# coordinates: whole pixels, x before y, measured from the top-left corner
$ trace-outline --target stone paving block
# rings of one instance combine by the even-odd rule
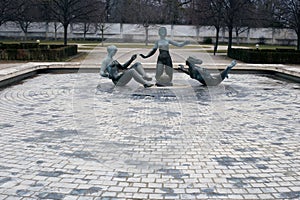
[[[120,199],[118,198],[123,199],[132,199],[133,197],[133,193],[127,193],[121,192],[123,193],[118,193],[117,195],[117,199]],[[101,199],[100,197],[99,199]]]
[[[125,187],[123,191],[129,193],[133,193],[138,192],[139,188],[140,187]]]
[[[19,198],[18,196],[9,196],[4,199],[6,200],[15,200]]]
[[[91,196],[89,197],[87,196],[80,196],[79,195],[78,200],[86,200],[95,199]]]
[[[150,194],[154,192],[154,189],[148,188],[140,188],[139,192],[142,193],[146,193]]]
[[[276,190],[281,193],[290,192],[292,191],[287,187],[276,187]]]
[[[149,199],[157,199],[158,200],[166,198],[162,195],[160,194],[149,194]]]
[[[189,200],[196,199],[202,199],[200,198],[204,199],[207,199],[209,197],[205,195],[200,195],[186,194],[180,194],[180,199],[191,199]],[[198,197],[199,196],[201,197]]]
[[[260,188],[247,188],[245,189],[249,192],[247,193],[254,194],[259,194],[263,193]]]
[[[124,189],[124,187],[116,186],[112,186],[108,188],[107,191],[114,192],[122,192]]]
[[[126,182],[118,182],[118,184],[117,185],[121,187],[129,187],[130,183]]]
[[[149,195],[150,194],[146,194],[137,193],[133,194],[133,198],[140,199],[148,199]]]
[[[151,188],[162,188],[163,184],[161,183],[150,182],[149,184],[148,182],[148,187]]]
[[[228,197],[230,199],[239,199],[239,200],[243,199],[243,196],[242,195],[234,194],[229,194]]]
[[[115,192],[104,192],[102,195],[102,197],[112,197],[112,198],[117,196],[117,193]]]
[[[261,199],[274,199],[274,196],[270,194],[258,194],[258,197]]]
[[[196,188],[192,189],[194,188],[188,188],[185,190],[187,194],[192,194],[190,193],[195,194],[196,194],[200,193],[200,189],[194,189]]]
[[[244,200],[245,198],[246,200],[249,199],[258,199],[260,198],[256,195],[248,194],[244,194],[242,195]],[[273,198],[274,197],[270,198],[273,199]]]
[[[79,197],[74,195],[66,195],[64,198],[64,200],[78,200]]]

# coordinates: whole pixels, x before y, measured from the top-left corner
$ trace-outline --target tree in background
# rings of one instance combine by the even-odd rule
[[[16,22],[24,33],[25,37],[24,40],[28,40],[27,39],[28,30],[31,24],[38,18],[39,10],[37,5],[36,3],[35,5],[33,0],[15,0],[14,5],[14,11],[12,15],[12,19]]]
[[[160,23],[171,24],[171,25],[178,24],[185,24],[186,22],[185,17],[185,13],[184,11],[188,6],[191,2],[193,0],[162,0],[160,1],[159,1],[161,5],[160,4],[161,11],[160,13],[162,22]]]
[[[139,18],[138,23],[143,25],[143,26],[145,30],[145,44],[147,47],[149,40],[149,28],[150,24],[154,24],[155,22],[159,21],[159,15],[157,15],[155,14],[160,12],[159,11],[160,7],[159,2],[150,0],[140,0],[139,8],[138,12],[139,14]]]
[[[95,13],[97,10],[99,1],[95,0],[52,0],[51,2],[50,0],[51,6],[51,10],[53,17],[54,20],[56,20],[62,24],[64,31],[64,45],[67,45],[68,37],[68,28],[71,23],[77,22],[83,19],[86,19],[91,13]]]
[[[4,23],[9,20],[11,20],[11,16],[13,13],[13,8],[14,8],[12,3],[11,0],[0,0],[0,26]]]
[[[109,25],[107,25],[107,21],[108,23],[110,19],[109,18],[111,14],[111,8],[114,4],[115,3],[110,1],[112,0],[103,0],[105,1],[101,1],[99,5],[100,5],[98,12],[97,12],[95,17],[96,21],[95,20],[95,25],[96,33],[98,29],[99,29],[101,33],[101,45],[104,46],[104,33],[109,27]]]
[[[297,50],[300,50],[300,0],[286,0],[284,1],[277,1],[275,7],[274,11],[274,15],[277,20],[278,21],[283,24],[283,26],[294,30],[296,32],[297,38]]]
[[[208,17],[215,28],[216,30],[216,40],[214,46],[214,55],[215,55],[218,49],[219,41],[220,28],[224,27],[224,20],[223,16],[225,11],[224,9],[223,0],[211,0],[208,6],[208,9],[209,13]]]
[[[230,50],[232,47],[233,34],[233,30],[235,26],[242,26],[244,25],[243,21],[250,17],[246,14],[250,12],[248,12],[248,9],[251,9],[254,2],[255,1],[247,0],[224,0],[224,10],[225,8],[224,17],[224,22],[228,30],[228,49],[226,50]]]
[[[116,4],[122,4],[122,8],[118,10],[116,9],[112,10],[111,15],[114,16],[116,11],[119,16],[122,16],[122,21],[116,21],[114,20],[110,22],[129,23],[139,23],[143,24],[146,20],[150,25],[151,23],[158,24],[186,24],[186,15],[185,10],[187,6],[192,0],[122,0]],[[117,17],[112,17],[111,20]],[[121,6],[116,6],[117,8]],[[109,0],[112,1],[114,0]]]
[[[105,18],[105,9],[104,11],[105,6],[103,2],[98,2],[94,4],[92,0],[88,0],[92,2],[86,5],[88,6],[87,9],[91,12],[88,12],[80,17],[77,18],[75,22],[80,22],[82,25],[84,40],[86,39],[86,35],[90,30],[92,27],[93,25],[96,30],[97,28],[97,24],[96,27],[94,25],[98,23],[103,23]],[[89,7],[90,6],[92,7]]]
[[[192,16],[190,17],[192,24],[199,25],[211,25],[215,27],[216,31],[216,39],[214,47],[214,54],[216,53],[218,48],[219,42],[219,36],[221,28],[227,28],[228,32],[228,49],[230,50],[232,46],[233,34],[234,29],[238,38],[240,33],[246,30],[250,27],[251,17],[253,14],[254,4],[254,0],[203,0],[201,1],[193,0],[189,5],[191,11],[189,12]],[[195,16],[197,17],[195,20]]]
[[[102,27],[108,27],[104,24],[111,23],[137,23],[144,26],[146,34],[146,44],[148,40],[148,27],[152,24],[192,24],[198,27],[202,25],[213,25],[216,29],[216,41],[214,51],[217,52],[219,33],[220,29],[226,27],[228,31],[228,49],[231,49],[233,37],[233,31],[235,31],[238,43],[239,34],[251,27],[276,27],[282,28],[284,27],[294,29],[298,38],[297,48],[300,48],[299,4],[300,0],[288,0],[284,1],[280,0],[0,0],[0,26],[7,21],[16,21],[25,34],[25,38],[32,22],[45,22],[47,33],[48,22],[61,23],[64,30],[64,44],[67,44],[67,34],[69,25],[73,23],[82,23],[84,35],[89,31],[90,24],[102,24]]]
[[[49,22],[51,22],[53,18],[51,12],[49,12],[51,9],[51,3],[50,5],[49,0],[38,0],[38,2],[37,2],[39,10],[41,14],[40,15],[40,20],[44,22],[45,22],[45,30],[46,28],[45,34],[45,38],[48,38],[48,35],[47,35],[49,28]],[[55,26],[55,41],[57,38],[57,34],[56,23]]]

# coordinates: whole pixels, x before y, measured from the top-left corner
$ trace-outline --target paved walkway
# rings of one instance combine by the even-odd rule
[[[246,74],[232,74],[218,87],[204,87],[180,72],[174,75],[174,87],[158,88],[154,87],[145,89],[133,81],[127,87],[116,87],[107,79],[101,78],[95,73],[75,73],[71,74],[42,74],[0,91],[0,199],[153,199],[300,199],[300,161],[299,146],[300,120],[299,107],[300,87],[298,83],[291,83],[266,76]],[[91,55],[79,66],[96,66],[92,58],[99,59],[96,53]],[[226,66],[227,60],[221,59],[215,63]],[[206,60],[212,59],[207,55]]]

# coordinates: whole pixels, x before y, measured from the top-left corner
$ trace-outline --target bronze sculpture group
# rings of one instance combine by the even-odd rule
[[[137,62],[132,65],[130,64],[137,58],[136,54],[131,57],[127,62],[122,65],[118,61],[113,58],[117,51],[117,47],[113,45],[107,47],[107,56],[102,62],[100,73],[101,77],[108,77],[117,86],[124,86],[132,79],[141,84],[146,88],[154,85],[148,81],[153,79],[146,73],[141,63]],[[159,55],[157,61],[155,79],[156,77],[156,86],[172,86],[173,72],[173,65],[171,57],[169,53],[169,45],[171,44],[175,46],[182,47],[190,43],[187,41],[179,43],[172,40],[166,39],[167,31],[165,27],[161,27],[158,32],[160,39],[156,41],[154,46],[152,50],[146,55],[140,54],[141,57],[145,59],[151,57],[159,48]],[[220,73],[216,75],[211,75],[205,68],[195,65],[198,64],[202,64],[202,60],[192,57],[188,57],[185,64],[189,67],[186,70],[183,65],[178,65],[180,66],[177,70],[188,74],[191,78],[196,80],[206,86],[215,86],[219,84],[227,77],[230,70],[236,65],[236,61],[232,61],[230,65],[226,66],[228,67]],[[167,78],[162,76],[165,70]]]

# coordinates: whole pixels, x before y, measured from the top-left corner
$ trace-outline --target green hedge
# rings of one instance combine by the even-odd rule
[[[289,49],[287,50],[283,49],[269,50],[264,50],[244,49],[234,49],[234,48],[228,51],[228,57],[242,61],[247,63],[251,63],[272,64],[300,64],[300,51],[293,50]]]
[[[77,50],[77,45],[70,45],[66,46],[62,45],[40,45],[37,43],[30,43],[10,44],[6,44],[0,43],[0,60],[12,60],[35,61],[63,61],[69,57],[77,54],[78,48]]]

